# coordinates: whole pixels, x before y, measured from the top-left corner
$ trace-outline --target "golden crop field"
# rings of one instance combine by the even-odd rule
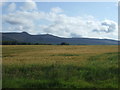
[[[21,88],[19,87],[26,88],[26,87],[33,88],[31,87],[38,88],[86,88],[90,88],[94,87],[99,88],[109,88],[107,87],[113,88],[117,88],[118,86],[118,46],[116,45],[3,45],[2,48],[2,52],[3,72],[3,87],[6,88]]]

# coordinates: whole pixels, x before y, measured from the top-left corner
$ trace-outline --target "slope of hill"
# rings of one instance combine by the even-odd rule
[[[2,40],[5,41],[13,41],[22,42],[33,43],[37,43],[52,44],[59,44],[63,42],[69,43],[71,45],[117,45],[118,43],[118,41],[109,39],[101,39],[87,38],[63,38],[55,36],[49,34],[37,35],[31,35],[25,32],[21,32],[23,33],[1,33],[0,34],[2,34]]]

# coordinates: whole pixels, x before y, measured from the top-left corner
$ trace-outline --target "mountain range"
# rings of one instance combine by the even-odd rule
[[[104,39],[90,38],[65,38],[52,35],[48,34],[34,35],[29,34],[26,32],[16,33],[18,32],[11,32],[7,33],[0,33],[0,36],[2,36],[2,41],[15,41],[20,42],[35,43],[39,43],[43,44],[41,43],[48,44],[52,44],[54,45],[59,44],[63,42],[69,43],[71,45],[117,45],[119,41],[115,40],[108,39]]]

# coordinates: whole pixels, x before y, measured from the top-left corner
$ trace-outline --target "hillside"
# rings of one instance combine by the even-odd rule
[[[69,43],[71,45],[117,45],[118,43],[118,41],[109,39],[102,39],[86,38],[63,38],[55,36],[49,34],[33,35],[28,34],[27,32],[17,33],[13,32],[15,33],[1,33],[0,34],[2,34],[2,40],[5,41],[15,41],[20,42],[35,43],[39,43],[43,44],[41,43],[48,44],[52,44],[54,45],[59,44],[63,42]]]

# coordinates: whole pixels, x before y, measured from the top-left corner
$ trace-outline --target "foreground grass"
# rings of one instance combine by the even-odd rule
[[[13,45],[15,46],[3,46],[3,88],[54,88],[117,88],[118,86],[118,50],[117,46],[112,45],[110,46],[105,45],[103,46],[47,46],[41,45],[35,46],[29,45],[31,46],[17,46]]]

